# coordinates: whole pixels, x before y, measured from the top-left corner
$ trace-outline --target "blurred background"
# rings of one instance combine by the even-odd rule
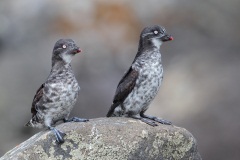
[[[33,97],[39,87],[46,79],[50,71],[51,63],[51,52],[56,41],[61,38],[73,38],[84,52],[75,56],[72,63],[73,68],[81,87],[80,95],[76,106],[71,115],[87,118],[95,118],[105,116],[110,106],[117,85],[124,72],[128,69],[134,58],[137,51],[140,32],[144,27],[156,24],[164,26],[169,34],[173,35],[174,41],[165,43],[161,48],[164,70],[164,80],[159,93],[147,112],[148,114],[158,116],[172,121],[174,125],[186,128],[194,135],[198,142],[199,149],[203,159],[217,160],[221,159],[238,160],[240,156],[240,125],[239,121],[240,109],[240,87],[239,83],[240,75],[240,29],[239,11],[240,5],[239,0],[203,0],[199,1],[183,0],[150,0],[146,1],[142,0],[121,1],[93,0],[83,1],[71,0],[67,1],[59,0],[20,0],[16,1],[10,0],[0,0],[0,135],[0,156],[20,143],[41,130],[22,127],[31,117],[30,109]]]

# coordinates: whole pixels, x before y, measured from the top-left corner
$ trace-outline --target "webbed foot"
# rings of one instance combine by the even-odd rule
[[[145,114],[141,114],[141,117],[152,120],[159,123],[167,125],[171,125],[173,123],[167,120],[158,118],[158,117],[146,115]]]
[[[86,122],[90,120],[87,119],[75,117],[71,117],[73,118],[67,119],[62,120],[65,122],[63,123],[68,122]]]
[[[60,143],[64,143],[64,139],[63,138],[66,134],[60,131],[55,128],[50,126],[49,128],[52,132],[53,131],[54,134],[56,138],[57,143],[62,144]]]

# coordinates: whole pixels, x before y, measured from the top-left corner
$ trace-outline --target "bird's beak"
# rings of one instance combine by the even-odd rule
[[[163,42],[168,41],[174,40],[172,39],[174,38],[170,35],[167,34],[165,35],[160,38]]]
[[[74,48],[74,52],[75,54],[78,53],[82,52],[82,51],[79,47],[75,47],[77,48]]]

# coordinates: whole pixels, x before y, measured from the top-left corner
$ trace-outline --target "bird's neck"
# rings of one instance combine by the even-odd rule
[[[152,42],[151,40],[150,46],[154,48],[155,49],[160,51],[160,48],[162,44],[162,41],[156,39],[152,39]]]
[[[159,40],[154,38],[155,39],[144,40],[140,39],[139,41],[138,52],[147,50],[151,50],[160,51],[160,48],[162,44],[162,41]]]
[[[155,43],[141,44],[139,44],[139,46],[137,54],[135,58],[136,59],[138,57],[144,57],[148,59],[152,57],[152,58],[156,58],[160,60],[161,60],[161,56],[160,49],[161,45],[157,44],[156,43],[159,43],[157,42]]]
[[[56,70],[60,70],[71,69],[71,64],[70,63],[66,63],[65,61],[60,58],[53,57],[52,60],[52,71]]]

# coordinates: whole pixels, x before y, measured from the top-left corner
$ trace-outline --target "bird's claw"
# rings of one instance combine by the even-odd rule
[[[166,125],[170,125],[173,123],[167,120],[163,119],[153,116],[142,114],[141,113],[141,117],[144,117],[142,118],[150,120]]]
[[[72,121],[77,122],[86,122],[90,120],[82,118],[74,117],[73,116]]]
[[[63,141],[65,141],[63,137],[67,135],[66,134],[61,132],[60,133],[55,135],[56,136],[56,140],[58,144],[61,144],[65,142]]]
[[[162,119],[155,117],[154,120],[155,121],[159,123],[167,125],[171,125],[173,123],[167,120]]]
[[[75,117],[73,117],[69,119],[64,119],[64,122],[86,122],[90,120],[87,119]]]
[[[67,135],[66,134],[60,131],[53,127],[49,127],[50,130],[53,131],[54,134],[56,138],[57,143],[59,144],[64,143],[64,141],[63,137]]]
[[[143,118],[141,118],[141,121],[146,123],[154,127],[154,126],[158,126],[158,124],[153,121],[149,119]]]

